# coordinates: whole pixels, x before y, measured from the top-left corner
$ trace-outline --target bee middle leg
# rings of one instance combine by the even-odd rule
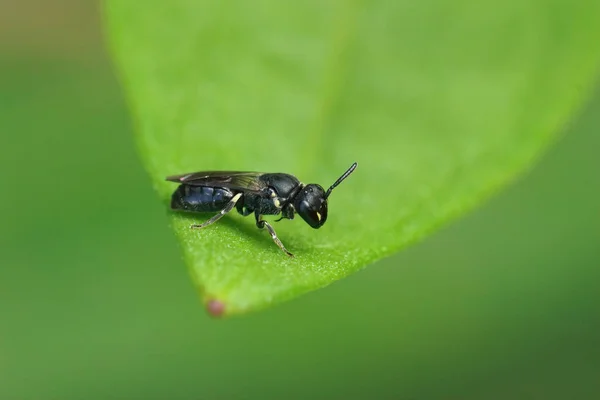
[[[293,257],[293,254],[288,251],[277,236],[275,231],[271,225],[268,222],[261,219],[261,215],[257,212],[255,212],[256,220],[256,224],[259,229],[262,229],[266,227],[271,236],[273,240],[282,251],[288,255],[288,256]]]
[[[239,193],[234,196],[220,212],[208,220],[201,224],[194,224],[189,227],[195,229],[200,229],[212,224],[217,221],[233,209],[235,205],[242,195],[242,193]]]

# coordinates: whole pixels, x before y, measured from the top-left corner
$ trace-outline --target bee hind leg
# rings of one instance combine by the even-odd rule
[[[216,222],[235,207],[235,205],[242,195],[242,193],[239,193],[234,196],[220,212],[208,220],[201,224],[194,224],[189,227],[192,229],[200,229],[212,224]]]

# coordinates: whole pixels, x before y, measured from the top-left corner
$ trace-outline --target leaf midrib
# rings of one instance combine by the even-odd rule
[[[300,169],[301,176],[313,176],[323,159],[326,150],[323,144],[323,138],[328,127],[334,110],[339,101],[346,70],[344,60],[348,58],[350,44],[356,32],[360,5],[358,1],[342,2],[343,9],[340,16],[334,20],[335,26],[330,37],[331,49],[328,59],[325,63],[323,85],[323,89],[317,107],[316,116],[307,135],[307,143],[311,150],[304,153],[310,156],[303,158],[307,161]]]

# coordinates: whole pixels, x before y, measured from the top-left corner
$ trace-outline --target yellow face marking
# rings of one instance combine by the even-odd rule
[[[281,204],[279,199],[276,197],[273,198],[273,203],[276,208],[281,208]]]
[[[316,212],[317,217],[320,222],[321,219],[322,218],[320,213],[318,212]]]

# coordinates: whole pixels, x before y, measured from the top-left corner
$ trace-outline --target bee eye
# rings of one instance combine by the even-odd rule
[[[326,202],[320,203],[318,206],[312,205],[306,200],[301,202],[297,206],[297,211],[300,216],[312,227],[316,229],[322,226],[325,222],[327,218],[327,206]]]

